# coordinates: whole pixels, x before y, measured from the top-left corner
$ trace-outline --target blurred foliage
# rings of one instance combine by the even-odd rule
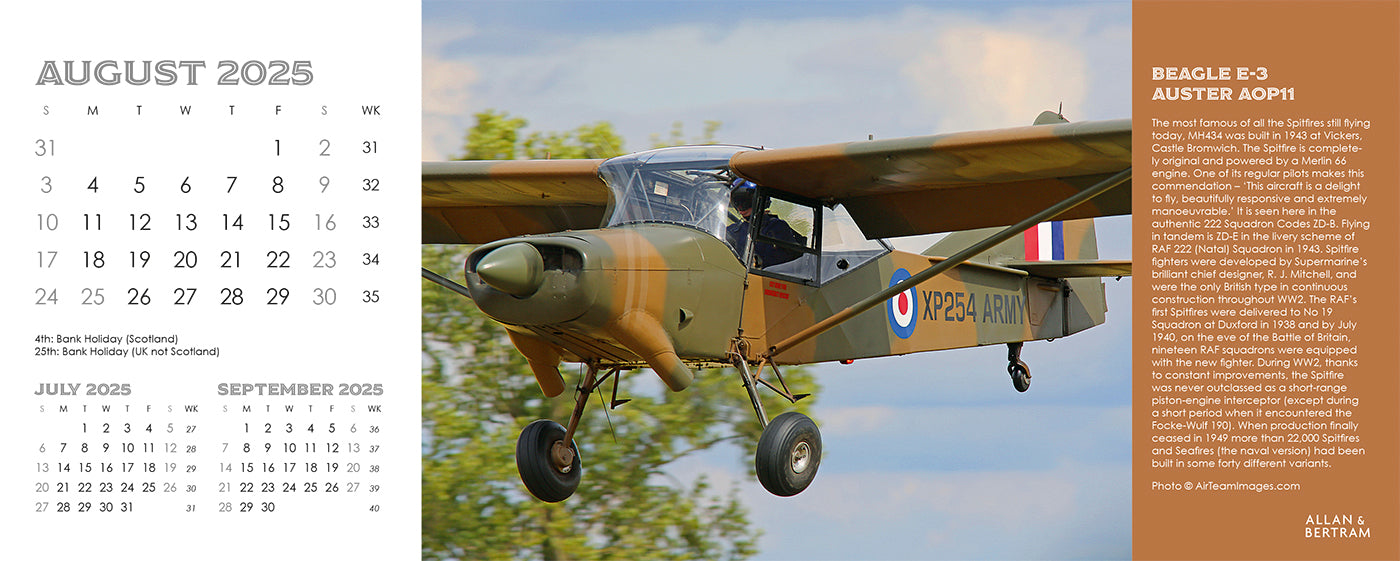
[[[531,498],[518,477],[514,459],[516,439],[526,424],[541,417],[566,422],[575,399],[572,391],[551,400],[543,397],[523,357],[513,348],[501,327],[478,311],[470,300],[424,280],[422,324],[423,371],[422,552],[424,559],[745,559],[755,554],[760,531],[753,527],[733,483],[718,489],[707,475],[681,478],[670,470],[686,472],[683,459],[729,441],[745,452],[737,459],[752,474],[752,459],[760,428],[738,376],[732,369],[703,370],[686,392],[670,393],[650,370],[623,371],[618,396],[633,400],[611,411],[603,404],[612,391],[612,382],[599,389],[584,414],[576,439],[584,465],[583,480],[573,498],[552,505]],[[543,149],[552,157],[607,157],[621,152],[623,144],[609,123],[600,122],[565,133],[533,133],[521,141],[525,120],[491,110],[477,114],[477,124],[467,133],[466,156],[499,158],[540,157]],[[461,267],[470,247],[424,245],[422,266],[462,281]],[[818,392],[811,374],[791,367],[783,373],[795,392]],[[764,405],[772,416],[793,406],[764,389]],[[566,378],[582,377],[580,367],[562,365]],[[796,409],[805,410],[816,398],[808,398]]]
[[[467,133],[461,160],[484,160],[610,158],[622,154],[624,141],[616,132],[611,123],[604,121],[583,125],[566,132],[533,132],[522,138],[522,130],[529,124],[526,119],[493,110],[487,110],[474,115],[476,123]]]

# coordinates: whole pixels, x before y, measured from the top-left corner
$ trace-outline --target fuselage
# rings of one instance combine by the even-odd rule
[[[777,342],[933,264],[940,258],[895,251],[881,241],[864,240],[842,208],[760,189],[762,205],[756,210],[792,226],[790,239],[769,238],[757,229],[762,220],[730,207],[730,196],[739,183],[723,164],[738,147],[705,147],[700,155],[661,151],[633,155],[605,163],[599,172],[614,193],[604,228],[511,238],[478,247],[466,261],[467,287],[482,312],[505,325],[517,347],[526,355],[546,392],[563,389],[556,370],[559,360],[588,362],[600,366],[651,366],[674,391],[690,384],[689,367],[730,363],[736,354],[752,362]],[[779,364],[822,362],[1059,337],[1102,323],[1105,312],[1099,279],[1047,279],[989,262],[966,262],[772,358]],[[754,247],[767,242],[793,256],[778,264],[763,263]],[[756,235],[735,238],[735,230],[752,226]]]

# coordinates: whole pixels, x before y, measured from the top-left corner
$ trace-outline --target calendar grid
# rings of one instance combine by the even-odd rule
[[[354,1],[336,4],[254,2],[233,12],[160,2],[118,6],[87,2],[25,7],[5,24],[8,56],[1,74],[15,117],[5,126],[4,160],[14,172],[5,217],[4,258],[20,274],[3,296],[5,372],[2,407],[15,434],[5,440],[3,507],[20,538],[15,558],[79,559],[110,556],[119,542],[123,557],[214,558],[321,556],[400,558],[418,552],[419,484],[418,282],[413,267],[419,246],[418,173],[418,7]],[[57,18],[71,24],[53,41],[31,24]],[[180,18],[152,17],[164,10],[179,10]]]

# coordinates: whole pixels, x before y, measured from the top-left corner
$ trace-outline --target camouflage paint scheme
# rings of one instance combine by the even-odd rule
[[[425,163],[423,174],[423,243],[488,243],[473,252],[466,263],[466,286],[482,311],[505,325],[518,349],[528,358],[546,396],[563,392],[559,361],[586,361],[598,366],[651,366],[675,392],[690,384],[689,366],[725,364],[732,349],[753,362],[776,342],[888,286],[895,271],[918,272],[939,258],[890,251],[820,286],[747,270],[724,242],[700,230],[669,224],[633,224],[596,230],[610,209],[610,191],[598,176],[599,160]],[[1052,125],[804,148],[739,152],[729,161],[733,172],[762,186],[828,204],[844,204],[867,237],[910,235],[1012,224],[1130,165],[1130,124],[1125,120]],[[1065,262],[1027,263],[1019,236],[916,287],[918,311],[907,339],[897,335],[885,306],[875,307],[773,358],[779,364],[820,362],[1060,337],[1103,323],[1106,312],[1100,276],[1130,274],[1128,262],[1098,262],[1092,220],[1064,222]],[[476,266],[496,249],[526,243],[539,252],[544,271],[538,290],[526,295],[511,295],[492,287],[477,274]],[[1126,183],[1065,216],[1086,217],[1129,213]],[[953,232],[928,252],[950,256],[991,232]]]
[[[722,364],[739,322],[738,306],[717,306],[712,302],[741,297],[746,270],[726,245],[712,236],[685,227],[660,223],[509,239],[482,246],[468,255],[465,283],[481,311],[506,325],[513,338],[543,342],[555,348],[557,360],[596,361],[604,365],[652,366],[646,350],[631,340],[627,322],[641,322],[640,328],[663,330],[677,356],[689,364]],[[497,248],[519,243],[530,243],[546,255],[572,253],[575,258],[545,258],[544,281],[538,291],[526,297],[513,296],[492,288],[475,273],[477,262]],[[541,380],[542,387],[553,388],[554,384]],[[520,349],[533,362],[534,353]]]
[[[564,389],[557,370],[558,361],[593,361],[606,366],[651,366],[645,352],[618,330],[617,324],[628,314],[642,314],[651,320],[645,328],[663,330],[680,360],[691,366],[724,364],[736,336],[743,338],[745,358],[754,362],[771,344],[825,318],[888,284],[896,268],[917,271],[942,258],[895,251],[868,262],[820,287],[766,275],[761,271],[747,272],[726,245],[709,235],[679,226],[656,224],[516,238],[484,245],[473,252],[466,263],[466,284],[481,310],[506,325],[515,343],[532,362],[542,361],[547,369],[540,382],[552,397]],[[883,306],[867,311],[815,338],[773,358],[780,365],[854,359],[1062,337],[1105,322],[1104,285],[1096,278],[1063,279],[1034,276],[1021,269],[1022,241],[1017,237],[917,287],[918,307],[912,334],[907,339],[897,336]],[[544,281],[537,293],[521,298],[493,289],[474,273],[475,263],[495,249],[517,243],[530,243],[547,256]],[[1091,219],[1065,223],[1066,259],[1094,259],[1097,251]],[[951,254],[983,235],[947,237],[928,252]],[[720,305],[716,302],[742,302],[742,306]]]
[[[868,239],[897,237],[1010,225],[1131,164],[1131,126],[1128,120],[1052,124],[810,147],[743,152],[733,157],[730,164],[736,173],[761,185],[827,203],[845,203]],[[542,160],[530,161],[423,162],[423,243],[485,243],[513,236],[595,228],[603,224],[610,193],[596,173],[603,160]],[[1129,214],[1131,186],[1128,182],[1060,217],[1066,219]]]
[[[809,341],[773,357],[778,364],[799,364],[907,354],[917,352],[1056,338],[1074,333],[1105,322],[1106,307],[1102,283],[1096,278],[1059,279],[1036,276],[1014,267],[1024,265],[1022,240],[1018,237],[978,256],[944,274],[917,285],[918,303],[912,333],[907,339],[897,336],[884,306],[868,310]],[[986,237],[991,231],[977,231],[946,237],[923,255],[894,251],[819,287],[752,274],[744,299],[744,337],[750,340],[751,361],[772,344],[851,305],[876,290],[888,286],[896,269],[916,272]],[[1065,259],[1093,260],[1098,256],[1092,220],[1065,222]]]

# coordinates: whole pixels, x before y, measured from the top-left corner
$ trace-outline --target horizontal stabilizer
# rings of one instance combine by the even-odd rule
[[[999,265],[1009,268],[1021,270],[1035,276],[1051,278],[1108,277],[1131,276],[1131,260],[1060,260],[1058,261],[1020,261],[1000,262]]]

